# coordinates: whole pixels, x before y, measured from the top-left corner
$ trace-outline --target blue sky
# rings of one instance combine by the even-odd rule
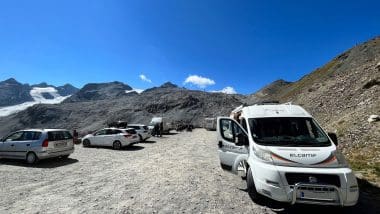
[[[194,89],[199,88],[194,84],[184,84],[186,79],[191,75],[208,78],[202,90],[220,90],[228,86],[232,87],[239,93],[248,94],[279,78],[294,81],[326,63],[334,57],[357,44],[380,35],[380,1],[295,1],[291,0],[287,1],[234,1],[176,0],[170,1],[142,0],[130,1],[126,0],[50,1],[0,1],[0,81],[12,77],[23,83],[33,83],[46,82],[56,85],[71,83],[78,88],[90,82],[122,81],[136,88],[146,89],[170,81],[181,86]],[[141,75],[145,75],[146,81],[140,79]],[[205,80],[195,78],[195,82]]]

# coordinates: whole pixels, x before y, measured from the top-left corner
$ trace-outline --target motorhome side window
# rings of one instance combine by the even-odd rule
[[[288,146],[327,146],[331,145],[331,143],[321,129],[315,122],[312,118],[299,118],[301,117],[293,118],[278,118],[261,118],[249,119],[250,126],[251,128],[252,136],[257,143],[265,145]]]
[[[236,143],[236,136],[243,132],[242,131],[238,125],[237,124],[237,123],[230,119],[223,119],[222,121],[221,119],[221,124],[220,124],[222,132],[222,137],[226,140]]]
[[[247,127],[246,119],[244,117],[241,121],[241,124],[245,131],[248,132]]]

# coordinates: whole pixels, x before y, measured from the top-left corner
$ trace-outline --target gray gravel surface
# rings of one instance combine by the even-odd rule
[[[75,153],[66,160],[45,160],[31,167],[21,161],[5,160],[0,160],[0,213],[265,213],[310,212],[310,207],[302,207],[287,209],[268,200],[263,201],[259,204],[254,203],[250,198],[245,190],[245,181],[234,175],[225,172],[220,169],[216,146],[216,133],[206,131],[202,129],[197,129],[192,132],[186,132],[168,135],[161,138],[153,138],[149,141],[118,151],[105,148],[84,148],[80,145],[76,147]],[[331,209],[316,207],[317,212],[331,211]],[[361,208],[350,209],[353,213]]]

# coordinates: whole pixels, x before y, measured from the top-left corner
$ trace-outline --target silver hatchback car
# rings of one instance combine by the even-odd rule
[[[74,147],[73,138],[71,134],[68,130],[62,129],[30,129],[28,130],[23,130],[17,131],[12,133],[0,140],[0,158],[17,159],[21,159],[26,160],[27,163],[31,164],[36,162],[41,159],[44,159],[56,157],[61,157],[66,158],[74,152]]]

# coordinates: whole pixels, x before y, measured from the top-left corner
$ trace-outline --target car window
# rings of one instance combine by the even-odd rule
[[[72,139],[72,135],[67,131],[49,131],[48,134],[48,140],[50,141],[54,141],[65,140]]]
[[[148,130],[148,126],[144,126],[142,127],[146,130]]]
[[[98,131],[93,135],[97,136],[100,135],[105,135],[106,134],[106,130],[104,129]]]
[[[131,134],[136,134],[137,133],[135,129],[129,129],[125,131],[128,133]]]
[[[21,136],[19,140],[22,141],[28,141],[35,140],[39,140],[41,135],[41,132],[29,131],[24,131],[22,136]]]
[[[63,134],[65,139],[73,139],[73,137],[69,131],[64,131]]]
[[[115,134],[114,133],[114,129],[106,129],[106,133],[104,134],[109,135]]]
[[[5,138],[5,141],[18,141],[20,138],[21,140],[21,138],[23,134],[22,130],[21,132],[12,133],[12,134]]]
[[[136,130],[140,129],[140,127],[138,126],[128,126],[128,128],[132,128]]]
[[[113,129],[115,130],[112,130],[112,134],[118,134],[122,133],[122,131],[117,129]]]

